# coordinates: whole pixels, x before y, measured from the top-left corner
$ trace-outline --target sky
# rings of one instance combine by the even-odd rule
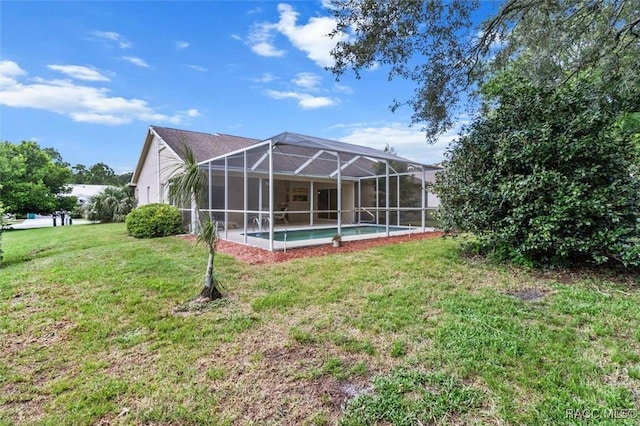
[[[359,80],[350,72],[338,80],[324,68],[333,64],[329,53],[336,41],[326,36],[335,26],[329,9],[318,1],[22,1],[0,0],[0,139],[15,143],[32,139],[43,147],[54,147],[67,163],[89,166],[102,161],[119,174],[135,170],[149,125],[154,125],[210,133],[221,133],[265,140],[282,132],[293,132],[383,149],[388,143],[399,155],[428,165],[440,162],[447,146],[457,135],[457,128],[442,136],[437,144],[429,145],[419,126],[410,126],[411,109],[404,107],[392,114],[389,108],[394,99],[409,100],[416,86],[410,81],[388,80],[388,72],[379,66],[364,72]]]

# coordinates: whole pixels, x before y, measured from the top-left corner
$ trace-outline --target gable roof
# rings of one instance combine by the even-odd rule
[[[177,154],[182,158],[184,144],[188,145],[192,150],[198,162],[244,148],[260,141],[256,139],[216,133],[212,134],[155,126],[149,127]]]
[[[185,144],[191,148],[198,162],[214,157],[226,154],[250,146],[260,141],[256,139],[216,133],[212,134],[150,125],[149,127],[142,151],[131,181],[131,185],[135,186],[146,158],[154,135],[164,141],[175,155],[179,158],[183,159],[183,148]]]

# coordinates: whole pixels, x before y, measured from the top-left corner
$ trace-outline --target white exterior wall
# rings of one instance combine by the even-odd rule
[[[362,181],[362,207],[375,207],[375,179],[367,179]],[[427,193],[427,208],[436,208],[440,207],[440,200],[431,188]],[[427,184],[436,182],[435,181],[436,174],[443,171],[437,170],[427,170],[425,173],[425,180]],[[415,182],[420,183],[422,178],[422,172],[414,174]],[[420,207],[420,197],[418,197],[416,206]],[[384,208],[384,205],[380,205],[380,208]],[[391,204],[395,203],[392,199]],[[381,190],[385,190],[382,186]],[[406,205],[401,207],[407,207]]]
[[[174,171],[177,164],[181,161],[177,155],[163,142],[154,134],[150,144],[149,149],[139,174],[135,191],[135,195],[139,206],[152,203],[168,203],[167,195],[168,189],[166,184],[169,178]]]
[[[440,200],[436,194],[429,190],[427,193],[427,206],[430,208],[436,208],[440,207]],[[426,182],[431,183],[435,183],[436,174],[442,171],[430,170],[425,172],[425,178]]]

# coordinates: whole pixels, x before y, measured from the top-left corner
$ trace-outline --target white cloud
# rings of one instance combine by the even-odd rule
[[[0,61],[0,105],[16,108],[34,108],[53,112],[70,117],[73,121],[98,124],[115,125],[126,124],[136,120],[148,123],[153,122],[180,124],[191,118],[199,116],[199,112],[195,108],[169,115],[160,113],[146,101],[134,98],[130,99],[112,95],[108,88],[100,88],[81,85],[67,80],[48,80],[36,77],[30,80],[25,79],[26,72],[20,68],[18,64],[12,61]]]
[[[20,68],[18,64],[12,61],[0,61],[0,88],[6,85],[10,85],[15,83],[17,78],[28,74]]]
[[[241,41],[242,39],[239,35],[235,34],[231,34],[230,37],[236,40]]]
[[[115,32],[111,32],[95,31],[93,34],[96,36],[107,39],[116,41],[120,38],[119,34]]]
[[[356,123],[348,125],[337,126],[344,129],[344,135],[337,138],[344,142],[367,146],[378,149],[383,149],[387,144],[396,150],[398,155],[421,163],[432,164],[441,162],[444,158],[444,153],[451,142],[459,137],[461,127],[469,121],[468,117],[462,117],[454,129],[441,136],[435,144],[429,144],[426,140],[425,134],[419,128],[408,127],[406,123]]]
[[[208,69],[202,66],[197,65],[187,64],[186,66],[190,68],[200,72],[204,72],[208,71]]]
[[[92,34],[97,37],[106,40],[117,42],[120,48],[125,49],[129,48],[133,45],[122,37],[118,32],[104,31],[94,31]]]
[[[380,68],[380,66],[378,62],[373,62],[371,65],[366,68],[366,70],[372,72],[370,71],[375,71]]]
[[[282,3],[277,6],[280,14],[278,23],[263,23],[254,26],[249,34],[248,43],[254,52],[262,56],[269,56],[280,57],[286,53],[274,45],[274,32],[278,32],[287,37],[293,46],[307,55],[307,57],[323,68],[334,65],[334,61],[330,54],[337,42],[347,37],[346,35],[337,36],[333,40],[328,34],[336,28],[336,22],[334,18],[328,16],[318,17],[311,17],[306,24],[298,25],[299,13],[295,11],[291,5]]]
[[[322,0],[321,2],[322,6],[326,9],[333,10],[334,8],[334,4],[329,0]]]
[[[299,15],[289,4],[278,4],[278,10],[280,13],[280,20],[277,25],[277,29],[283,34],[288,37],[291,43],[300,50],[306,53],[308,58],[312,60],[322,67],[332,66],[334,61],[329,52],[334,48],[337,41],[342,38],[338,37],[335,39],[330,38],[328,34],[336,28],[336,21],[331,17],[311,17],[306,25],[297,25],[297,20]]]
[[[268,23],[262,23],[254,25],[248,37],[247,42],[253,51],[260,56],[273,57],[280,57],[284,55],[286,51],[276,48],[273,44],[274,37],[273,32],[276,28],[276,25]]]
[[[187,47],[191,44],[185,41],[177,41],[175,42],[177,50],[182,50],[187,48]]]
[[[319,85],[321,81],[321,77],[316,74],[307,72],[303,72],[297,74],[295,78],[291,81],[296,85],[302,87],[306,89],[311,90],[316,89]]]
[[[337,92],[341,93],[350,94],[354,93],[354,90],[349,86],[348,86],[341,84],[335,83],[334,86],[334,91]]]
[[[150,66],[147,62],[140,58],[136,57],[128,56],[123,56],[122,59],[140,67],[150,68]]]
[[[268,83],[272,81],[276,80],[276,77],[270,73],[263,73],[262,77],[257,78],[251,80],[258,83]]]
[[[89,81],[110,81],[110,79],[102,74],[98,71],[92,68],[83,66],[75,65],[48,65],[47,67],[52,70],[60,72],[67,75],[72,78]]]
[[[252,46],[252,50],[256,53],[261,56],[272,57],[281,57],[286,53],[282,50],[276,49],[274,46],[267,42],[260,42]]]
[[[299,106],[303,109],[313,109],[331,106],[336,104],[335,100],[327,97],[317,96],[313,96],[308,94],[289,91],[284,91],[266,90],[265,94],[270,97],[277,100],[284,99],[294,99],[298,101]]]

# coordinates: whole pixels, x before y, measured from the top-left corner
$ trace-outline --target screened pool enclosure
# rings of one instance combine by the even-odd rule
[[[387,236],[400,232],[424,232],[428,230],[432,212],[428,204],[426,173],[439,168],[413,162],[390,153],[366,147],[292,133],[283,133],[264,141],[199,163],[207,172],[209,185],[202,210],[218,221],[221,238],[273,250],[303,245],[323,244],[331,240],[325,232],[323,237],[291,240],[287,246],[287,232],[305,229],[330,228],[347,239]],[[346,228],[358,225],[374,226],[379,231],[366,233],[346,232]]]

